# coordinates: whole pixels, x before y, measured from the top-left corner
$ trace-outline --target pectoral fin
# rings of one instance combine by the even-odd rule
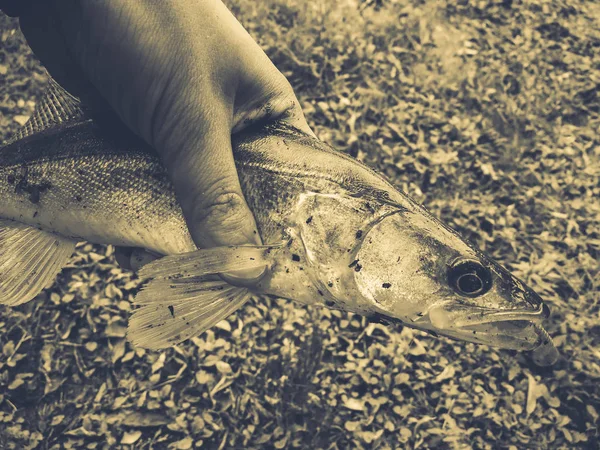
[[[31,300],[43,289],[49,287],[74,251],[75,241],[36,228],[13,221],[0,219],[0,304],[15,306]]]
[[[202,333],[240,308],[252,296],[248,288],[232,286],[215,274],[234,272],[240,270],[270,266],[272,262],[272,252],[281,246],[234,246],[203,249],[183,254],[166,256],[148,264],[139,271],[140,278],[151,278],[136,297],[135,304],[140,307],[133,312],[129,322],[128,338],[134,345],[151,349],[158,349],[172,346]]]
[[[180,254],[166,256],[143,266],[139,272],[140,278],[170,279],[178,279],[188,277],[196,277],[213,274],[224,273],[240,270],[256,268],[269,265],[272,261],[271,252],[281,247],[283,243],[276,245],[252,246],[238,246],[216,247],[208,249],[202,249]]]

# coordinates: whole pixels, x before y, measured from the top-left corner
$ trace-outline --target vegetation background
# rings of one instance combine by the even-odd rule
[[[324,140],[383,172],[390,180],[511,269],[542,295],[554,312],[547,325],[563,357],[553,368],[539,369],[527,355],[436,338],[405,328],[385,327],[355,315],[258,298],[213,329],[187,343],[160,353],[134,349],[124,339],[130,301],[138,283],[134,275],[115,266],[112,248],[83,244],[55,284],[36,300],[14,309],[0,308],[0,449],[208,448],[421,449],[599,449],[600,379],[600,120],[600,3],[581,0],[328,0],[230,0],[226,2],[290,80],[316,133]],[[0,138],[9,138],[29,117],[44,88],[45,75],[21,37],[16,20],[0,17]]]

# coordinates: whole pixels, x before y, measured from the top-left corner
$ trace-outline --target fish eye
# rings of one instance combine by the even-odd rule
[[[490,270],[477,261],[471,260],[459,260],[451,264],[448,270],[448,282],[456,292],[463,296],[470,297],[476,297],[484,294],[491,288],[492,282]]]

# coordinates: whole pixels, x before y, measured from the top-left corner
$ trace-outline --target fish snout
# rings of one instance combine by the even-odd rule
[[[522,297],[524,301],[523,304],[524,309],[531,311],[535,314],[535,320],[539,321],[543,321],[549,317],[551,312],[550,309],[540,296],[537,293],[527,286],[524,286],[523,293]]]
[[[540,308],[544,304],[543,300],[534,290],[527,286],[519,282],[520,287],[523,292],[522,296],[526,303],[535,309]]]
[[[551,313],[550,308],[546,305],[548,304],[543,303],[541,316],[543,320],[548,319]]]

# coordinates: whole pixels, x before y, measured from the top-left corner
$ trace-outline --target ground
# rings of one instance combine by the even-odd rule
[[[318,137],[381,171],[396,185],[491,254],[540,293],[553,311],[546,325],[562,355],[555,367],[537,368],[526,354],[435,338],[410,329],[376,324],[356,315],[297,305],[288,301],[255,300],[215,328],[189,342],[158,353],[133,348],[123,339],[131,300],[139,283],[133,275],[115,265],[112,248],[82,244],[55,284],[34,301],[14,309],[0,308],[0,449],[109,448],[210,448],[545,449],[599,448],[600,399],[600,145],[600,5],[595,2],[572,0],[428,0],[329,1],[289,0],[231,0],[227,3],[291,82]],[[15,21],[0,17],[0,138],[9,138],[31,114],[46,78],[20,35]]]

